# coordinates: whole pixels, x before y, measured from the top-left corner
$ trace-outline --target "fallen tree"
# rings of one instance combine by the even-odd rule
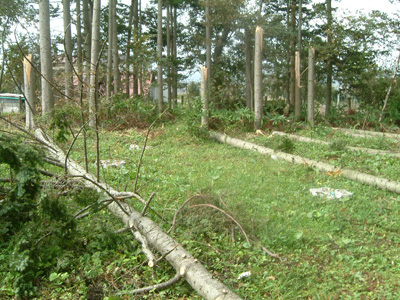
[[[400,157],[400,153],[398,152],[383,150],[379,150],[366,148],[358,147],[346,146],[344,147],[353,151],[359,151],[363,152],[367,154],[378,155],[387,155],[396,157]],[[296,141],[310,143],[314,143],[324,145],[330,145],[330,143],[328,142],[301,136],[289,134],[282,132],[277,131],[273,131],[272,134],[275,135],[284,136],[288,137],[288,138]]]
[[[151,199],[147,202],[135,193],[122,193],[115,190],[104,182],[98,182],[95,176],[87,172],[79,164],[68,158],[62,150],[40,129],[35,129],[35,138],[43,144],[53,159],[62,164],[65,164],[66,169],[71,176],[82,178],[85,185],[100,192],[104,192],[113,199],[107,206],[110,211],[121,219],[127,228],[134,231],[136,238],[140,240],[145,253],[154,249],[164,258],[168,261],[177,272],[177,275],[169,281],[172,283],[177,281],[176,277],[183,278],[205,299],[219,300],[228,299],[242,299],[230,290],[221,282],[215,278],[188,252],[161,229],[158,225],[148,218],[144,216],[145,208],[141,213],[135,210],[121,199],[128,197],[135,198],[143,203],[148,204]],[[149,260],[149,267],[155,267],[158,261],[150,255],[146,254]]]
[[[350,135],[357,137],[371,137],[376,136],[380,137],[396,139],[396,140],[400,140],[400,135],[391,133],[379,132],[365,130],[361,130],[342,128],[333,128],[331,129],[336,130],[344,133]]]
[[[346,169],[341,169],[336,166],[329,164],[301,157],[301,156],[289,154],[281,152],[276,152],[272,149],[261,146],[235,138],[232,138],[224,134],[211,131],[210,136],[217,141],[226,144],[239,148],[255,151],[265,155],[269,155],[274,158],[294,163],[306,165],[325,172],[339,172],[343,177],[365,184],[400,194],[400,183],[398,182],[352,170]]]

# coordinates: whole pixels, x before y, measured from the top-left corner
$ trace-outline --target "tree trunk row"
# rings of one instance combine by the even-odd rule
[[[273,155],[278,159],[293,163],[309,166],[323,172],[335,172],[340,171],[342,176],[348,179],[368,185],[400,194],[400,182],[394,181],[348,169],[340,169],[336,166],[295,155],[280,152],[276,152],[272,149],[264,147],[248,142],[230,137],[224,134],[214,132],[210,132],[210,136],[219,142],[243,149],[246,149],[258,152],[265,155]]]

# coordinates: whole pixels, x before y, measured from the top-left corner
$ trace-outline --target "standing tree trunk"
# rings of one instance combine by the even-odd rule
[[[255,118],[255,130],[260,130],[262,125],[263,111],[263,106],[262,83],[262,63],[263,41],[263,32],[261,27],[257,27],[255,34],[255,46],[254,69],[254,96]]]
[[[296,77],[295,98],[295,115],[297,118],[300,116],[301,110],[301,102],[302,104],[301,95],[301,66],[302,36],[302,0],[299,0],[299,5],[298,38],[298,50],[295,55],[295,67]]]
[[[173,65],[172,63],[173,89],[172,94],[173,102],[175,106],[177,105],[178,93],[178,84],[177,63],[177,7],[173,5],[173,30],[172,49],[172,53]]]
[[[211,84],[212,68],[211,64],[212,64],[211,58],[212,28],[211,19],[211,15],[210,0],[207,0],[206,5],[205,11],[206,27],[206,58],[207,80],[207,92],[206,90],[207,103],[211,102],[210,101],[211,95]]]
[[[383,118],[387,105],[390,94],[393,86],[395,82],[397,76],[397,72],[399,67],[400,61],[400,52],[399,54],[394,72],[391,82],[385,98],[383,107],[380,115],[379,122],[381,122]],[[350,108],[351,101],[349,101],[349,102],[349,110],[351,107]]]
[[[332,68],[333,70],[331,53],[328,54],[327,71],[327,77],[326,98],[326,106],[325,115],[328,115],[330,111],[332,98]],[[327,0],[327,14],[328,30],[327,39],[328,47],[331,48],[332,40],[332,13],[331,0]]]
[[[45,116],[47,115],[47,121],[49,121],[52,115],[54,106],[54,97],[52,87],[49,81],[52,82],[53,80],[53,74],[52,61],[51,50],[50,27],[49,0],[39,0],[39,17],[40,39],[40,51],[41,71],[42,75],[46,78],[46,80],[42,78],[41,83],[42,109],[42,115]]]
[[[99,35],[100,18],[101,0],[94,0],[93,15],[92,30],[91,53],[90,84],[89,89],[90,87],[89,94],[89,125],[92,129],[96,127],[97,113],[97,68],[99,48]]]
[[[301,82],[300,75],[301,77],[300,66],[300,52],[298,51],[296,51],[295,56],[295,71],[296,77],[295,96],[295,117],[298,118],[299,118],[301,111]]]
[[[208,72],[206,67],[201,67],[201,98],[203,106],[202,107],[201,126],[203,128],[208,128],[209,104],[207,94],[207,85],[208,81],[207,80],[207,76]]]
[[[114,94],[115,95],[119,93],[121,89],[121,77],[119,69],[119,52],[118,41],[117,20],[117,0],[112,0],[113,8],[112,21],[113,25],[112,30],[113,30],[112,39],[113,47],[112,45],[113,55],[113,64]]]
[[[82,0],[83,25],[84,50],[84,61],[83,80],[85,84],[86,88],[86,92],[88,92],[89,86],[90,71],[91,67],[90,68],[91,56],[90,58],[91,52],[91,38],[92,40],[91,34],[92,30],[91,19],[91,13],[89,9],[89,5],[88,0]]]
[[[162,40],[162,0],[158,0],[158,21],[157,19],[158,25],[157,46],[158,68],[158,111],[161,113],[163,109],[163,75],[162,54],[162,49],[163,45]]]
[[[135,57],[138,57],[138,48],[136,44],[139,39],[141,32],[139,20],[139,6],[142,6],[138,4],[140,0],[134,0],[134,31],[134,39],[136,42],[134,48],[134,53]],[[133,71],[133,91],[134,95],[138,95],[139,93],[139,80],[140,69],[139,60],[136,59],[134,62]],[[142,94],[143,93],[143,89],[141,88],[140,90]]]
[[[65,92],[66,100],[72,98],[73,94],[73,68],[72,63],[73,65],[72,48],[73,50],[71,31],[71,23],[70,4],[70,0],[63,0],[63,13],[64,33],[65,55],[65,79],[64,77],[65,83]]]
[[[82,42],[82,38],[81,17],[81,2],[80,0],[76,0],[76,28],[77,34],[76,32],[77,38],[77,69],[79,78],[78,79],[78,92],[80,98],[82,85],[81,83],[83,70],[83,63]]]
[[[114,0],[110,0],[109,3],[109,12],[108,33],[108,43],[107,60],[107,64],[106,85],[106,96],[107,100],[110,100],[112,93],[112,70],[113,48],[113,44],[112,40],[113,32],[113,4]]]
[[[245,68],[246,76],[246,103],[247,109],[248,107],[251,112],[254,108],[253,103],[253,78],[252,57],[252,49],[251,45],[252,41],[252,34],[250,28],[246,27],[245,30],[245,50],[246,64]]]
[[[295,106],[295,88],[296,84],[295,77],[295,56],[296,38],[295,34],[296,20],[296,0],[292,0],[291,9],[291,21],[290,25],[291,29],[290,30],[291,34],[290,43],[290,104],[292,107]]]
[[[131,51],[132,27],[133,22],[134,14],[135,1],[138,1],[136,0],[131,0],[130,11],[129,9],[128,29],[127,38],[126,55],[125,66],[126,70],[125,81],[125,92],[128,97],[130,96],[130,91],[131,73],[130,71],[131,61],[130,55]]]
[[[166,26],[167,44],[167,95],[168,103],[170,110],[172,107],[172,95],[171,74],[171,24],[171,7],[170,3],[167,3],[167,8],[166,6],[167,12]]]
[[[308,121],[311,126],[314,127],[314,102],[315,80],[315,50],[314,48],[310,46],[309,48],[308,63],[308,112],[307,117],[308,115]]]
[[[27,99],[25,99],[25,113],[26,117],[25,128],[31,130],[35,128],[34,121],[34,116],[36,112],[36,107],[35,90],[33,85],[34,83],[34,73],[32,70],[32,66],[31,64],[33,55],[29,54],[26,59],[25,57],[23,62],[24,80],[24,92]]]

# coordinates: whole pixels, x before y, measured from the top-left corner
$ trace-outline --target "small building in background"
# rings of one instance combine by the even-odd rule
[[[0,112],[3,113],[18,113],[23,111],[25,106],[25,99],[23,95],[19,94],[6,93],[2,93],[1,95],[0,93]]]

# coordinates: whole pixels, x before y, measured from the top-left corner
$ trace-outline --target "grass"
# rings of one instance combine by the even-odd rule
[[[231,212],[242,225],[252,240],[250,246],[238,229],[222,215],[208,208],[191,208],[191,203],[183,210],[173,236],[204,264],[209,271],[244,298],[251,299],[400,299],[399,245],[400,241],[398,217],[400,213],[400,199],[398,195],[337,177],[328,176],[306,167],[273,160],[253,152],[237,149],[211,141],[190,136],[183,123],[177,121],[160,125],[152,131],[144,158],[139,182],[140,192],[146,199],[153,192],[157,193],[151,205],[166,221],[166,223],[150,212],[149,216],[167,230],[178,207],[187,199],[194,196],[193,203],[211,203]],[[104,252],[101,248],[105,242],[101,240],[101,224],[107,224],[112,229],[119,229],[120,223],[106,211],[94,215],[80,224],[81,230],[92,228],[88,234],[91,248],[79,253],[79,258],[64,259],[73,263],[73,268],[55,269],[51,282],[49,276],[42,278],[41,299],[85,299],[90,286],[101,285],[108,299],[135,299],[131,298],[115,298],[116,291],[165,280],[174,274],[165,262],[157,270],[157,277],[153,278],[150,270],[145,266],[138,267],[144,259],[137,244],[130,244],[130,234],[121,234],[119,245]],[[133,190],[140,151],[129,150],[129,144],[143,145],[145,131],[126,130],[117,132],[102,131],[101,136],[101,159],[126,160],[124,169],[102,169],[102,177],[117,190]],[[140,297],[136,299],[200,299],[187,284],[180,283],[163,292]],[[354,193],[352,197],[341,201],[312,197],[309,188],[328,187],[345,189]],[[305,154],[326,151],[314,146],[295,143],[293,151]],[[95,159],[93,144],[91,142],[89,157],[92,171]],[[279,254],[280,259],[267,256],[261,246]],[[252,276],[237,281],[238,275],[252,270]],[[400,171],[396,160],[391,174]],[[73,157],[81,161],[81,153],[73,152]],[[0,289],[0,296],[6,299],[6,293]],[[142,205],[131,202],[139,210]],[[79,140],[75,149],[81,149]]]
[[[221,198],[252,237],[255,246],[249,246],[236,229],[234,243],[231,239],[229,222],[209,211],[197,211],[201,218],[195,218],[188,208],[175,236],[215,274],[244,297],[255,299],[271,298],[276,299],[308,298],[317,299],[347,298],[351,299],[376,298],[395,299],[399,297],[398,284],[400,273],[395,271],[400,260],[397,249],[399,228],[396,216],[400,211],[398,196],[340,178],[334,178],[303,167],[275,161],[254,153],[229,147],[207,140],[199,140],[188,135],[184,127],[178,123],[157,130],[149,143],[151,147],[145,154],[141,184],[153,178],[143,189],[147,197],[152,192],[158,193],[153,205],[169,220],[182,202],[189,197],[197,194],[202,195],[200,202],[214,202]],[[107,141],[110,153],[119,153],[128,161],[126,170],[109,170],[108,178],[113,186],[121,186],[121,182],[128,182],[128,190],[132,188],[132,178],[139,153],[126,156],[126,148],[131,140],[142,140],[141,136],[132,132],[120,134],[109,133]],[[353,197],[344,201],[335,201],[313,198],[309,192],[310,188],[325,186],[346,189],[354,193]],[[259,248],[260,244],[281,255],[282,261],[268,256]],[[253,270],[253,274],[249,279],[236,280],[239,273]],[[213,218],[218,218],[220,224],[215,224]],[[125,179],[120,177],[125,172]]]

